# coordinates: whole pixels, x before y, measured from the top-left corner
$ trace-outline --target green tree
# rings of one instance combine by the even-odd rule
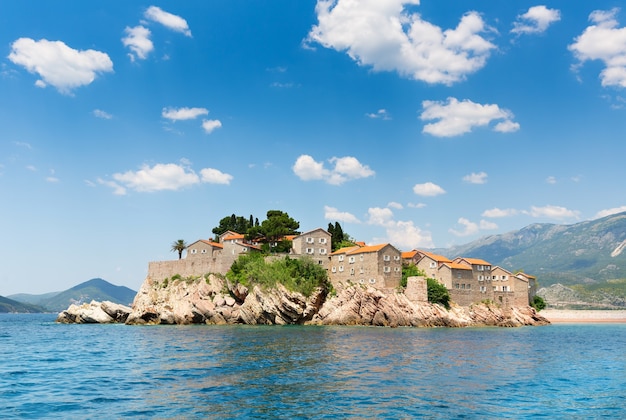
[[[182,239],[180,239],[173,242],[171,247],[171,251],[174,252],[178,252],[179,258],[180,259],[182,259],[182,254],[184,250],[188,247],[187,243]]]
[[[400,286],[406,288],[408,281],[408,277],[419,276],[426,277],[426,274],[421,270],[414,264],[403,264],[402,269],[402,276]]]
[[[535,295],[530,305],[538,311],[540,311],[546,307],[546,303],[542,297]]]
[[[446,309],[450,309],[450,297],[449,292],[445,286],[440,283],[436,280],[431,278],[427,278],[427,289],[428,301],[432,303],[438,304],[442,304]]]
[[[270,244],[270,251],[274,250],[275,246],[274,244],[278,244],[286,235],[294,235],[298,234],[299,222],[289,216],[288,213],[278,210],[269,210],[267,213],[267,219],[263,221],[260,225],[248,229],[246,236],[250,239],[255,239],[262,238],[266,243]]]
[[[252,214],[249,219],[242,216],[236,216],[234,213],[221,219],[218,226],[212,229],[212,233],[215,233],[216,238],[221,235],[227,231],[232,231],[243,234],[246,234],[248,230],[252,227]]]

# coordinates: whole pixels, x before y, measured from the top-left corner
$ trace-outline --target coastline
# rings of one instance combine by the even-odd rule
[[[626,323],[626,310],[572,310],[550,309],[545,309],[540,312],[540,314],[552,323]]]

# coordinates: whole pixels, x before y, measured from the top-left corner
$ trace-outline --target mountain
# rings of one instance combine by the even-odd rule
[[[512,271],[522,270],[536,276],[541,286],[548,286],[558,283],[568,285],[605,283],[610,280],[626,278],[626,212],[570,225],[544,224],[532,224],[520,230],[498,235],[488,236],[464,245],[433,251],[451,258],[461,256],[479,258]]]
[[[51,298],[61,292],[52,292],[38,295],[32,294],[25,294],[25,293],[10,295],[6,296],[7,298],[23,303],[40,306],[42,301]]]
[[[26,295],[24,294],[12,295],[11,298],[27,303],[33,302],[49,311],[55,312],[59,312],[66,309],[73,303],[78,304],[88,302],[92,300],[102,301],[107,300],[116,303],[127,305],[131,305],[137,292],[130,289],[124,286],[116,286],[100,278],[95,278],[82,283],[62,292],[46,294],[47,295]]]
[[[4,297],[0,296],[0,313],[38,313],[45,312],[44,308],[30,304],[21,302]]]

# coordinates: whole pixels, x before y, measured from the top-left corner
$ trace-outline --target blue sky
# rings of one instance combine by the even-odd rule
[[[569,2],[412,0],[326,1],[76,1],[54,2],[26,0],[0,3],[0,283],[0,294],[57,292],[97,276],[138,290],[150,261],[177,258],[170,250],[172,241],[208,238],[220,219],[232,213],[264,219],[267,210],[280,209],[300,221],[302,232],[339,221],[350,236],[369,243],[390,242],[401,250],[450,246],[544,222],[570,224],[626,210],[624,171],[626,112],[626,12],[619,1]]]

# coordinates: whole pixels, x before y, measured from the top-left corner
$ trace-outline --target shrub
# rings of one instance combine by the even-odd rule
[[[530,305],[538,311],[540,311],[546,307],[546,303],[545,303],[544,299],[539,296],[535,295]]]
[[[266,263],[262,255],[258,254],[242,255],[234,262],[226,276],[230,280],[236,283],[240,283],[248,287],[259,284],[262,288],[273,288],[279,283],[283,285],[289,290],[301,293],[306,296],[310,296],[313,291],[319,287],[330,289],[326,270],[317,264],[311,258],[295,259],[285,258]]]
[[[432,303],[441,304],[447,309],[450,309],[450,296],[447,288],[436,280],[431,278],[427,278],[427,289],[428,301]]]
[[[402,269],[402,276],[400,284],[401,288],[406,288],[408,281],[408,277],[416,276],[420,276],[425,277],[425,273],[421,270],[414,264],[403,264]]]

